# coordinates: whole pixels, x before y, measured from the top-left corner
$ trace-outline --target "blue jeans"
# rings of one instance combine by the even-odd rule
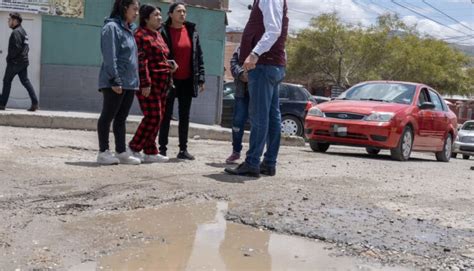
[[[232,138],[233,152],[241,153],[242,148],[242,141],[244,133],[244,128],[246,123],[248,119],[249,97],[247,94],[245,97],[235,97],[234,104],[233,120],[232,129]]]
[[[246,163],[253,168],[258,169],[260,165],[260,160],[266,144],[267,147],[263,161],[268,167],[275,167],[280,145],[281,129],[281,115],[279,105],[279,85],[285,77],[285,69],[283,66],[265,65],[257,65],[257,67],[249,72],[249,82],[248,86],[250,99],[249,106],[249,114],[251,126],[250,137],[250,144],[246,159]]]

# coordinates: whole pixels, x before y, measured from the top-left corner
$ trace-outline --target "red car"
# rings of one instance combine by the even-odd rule
[[[359,83],[343,93],[335,100],[312,107],[309,111],[305,120],[305,135],[309,140],[312,151],[325,153],[331,144],[365,147],[368,153],[374,155],[378,154],[381,149],[390,149],[392,159],[402,161],[408,160],[412,151],[434,152],[438,161],[448,162],[451,156],[452,143],[457,133],[457,122],[456,115],[449,109],[444,100],[435,90],[428,86],[416,83],[389,81],[372,81]]]

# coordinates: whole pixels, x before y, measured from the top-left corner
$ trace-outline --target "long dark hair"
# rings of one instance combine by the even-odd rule
[[[122,19],[125,19],[125,14],[128,7],[136,2],[138,2],[138,0],[115,0],[110,16],[110,18],[116,18],[118,17]]]
[[[156,10],[159,10],[161,13],[161,9],[162,8],[153,6],[146,4],[145,4],[141,6],[139,11],[140,21],[140,27],[145,27],[147,23],[147,22],[145,21],[149,19],[151,14]]]
[[[181,5],[185,7],[186,7],[186,4],[182,2],[176,2],[172,4],[171,4],[168,11],[168,17],[165,23],[167,24],[171,24],[172,20],[170,14],[173,13],[178,6]]]

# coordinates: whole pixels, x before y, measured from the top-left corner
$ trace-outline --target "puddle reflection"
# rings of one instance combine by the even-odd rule
[[[400,268],[383,267],[375,264],[367,264],[358,259],[347,257],[333,257],[329,255],[329,251],[324,249],[327,244],[302,238],[282,235],[256,229],[238,224],[228,223],[224,217],[228,208],[228,203],[224,202],[191,205],[182,205],[166,207],[158,209],[134,211],[101,218],[101,223],[122,221],[121,230],[129,232],[141,232],[145,236],[159,236],[158,241],[144,242],[129,246],[109,256],[104,257],[93,263],[87,263],[87,267],[71,270],[405,270]]]

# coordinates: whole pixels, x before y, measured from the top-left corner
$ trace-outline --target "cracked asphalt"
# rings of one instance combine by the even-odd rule
[[[414,153],[408,162],[391,161],[387,151],[378,156],[368,156],[363,148],[331,147],[326,154],[313,153],[309,147],[281,147],[276,176],[257,179],[230,176],[223,173],[225,159],[231,152],[231,143],[197,140],[190,140],[189,150],[198,160],[182,162],[172,158],[169,163],[134,166],[115,166],[103,167],[96,165],[97,141],[95,132],[0,127],[0,258],[0,270],[47,268],[65,270],[76,264],[99,257],[118,248],[106,243],[91,242],[95,237],[115,229],[97,229],[92,232],[77,232],[73,234],[66,229],[68,224],[104,213],[118,213],[128,210],[158,207],[168,203],[187,201],[196,202],[223,200],[230,203],[226,218],[231,221],[290,235],[296,235],[324,241],[336,246],[335,254],[359,257],[389,265],[399,265],[417,269],[474,270],[474,172],[469,168],[474,165],[474,160],[453,159],[448,163],[437,162],[433,154]],[[168,154],[174,158],[178,150],[176,138],[171,138]]]

